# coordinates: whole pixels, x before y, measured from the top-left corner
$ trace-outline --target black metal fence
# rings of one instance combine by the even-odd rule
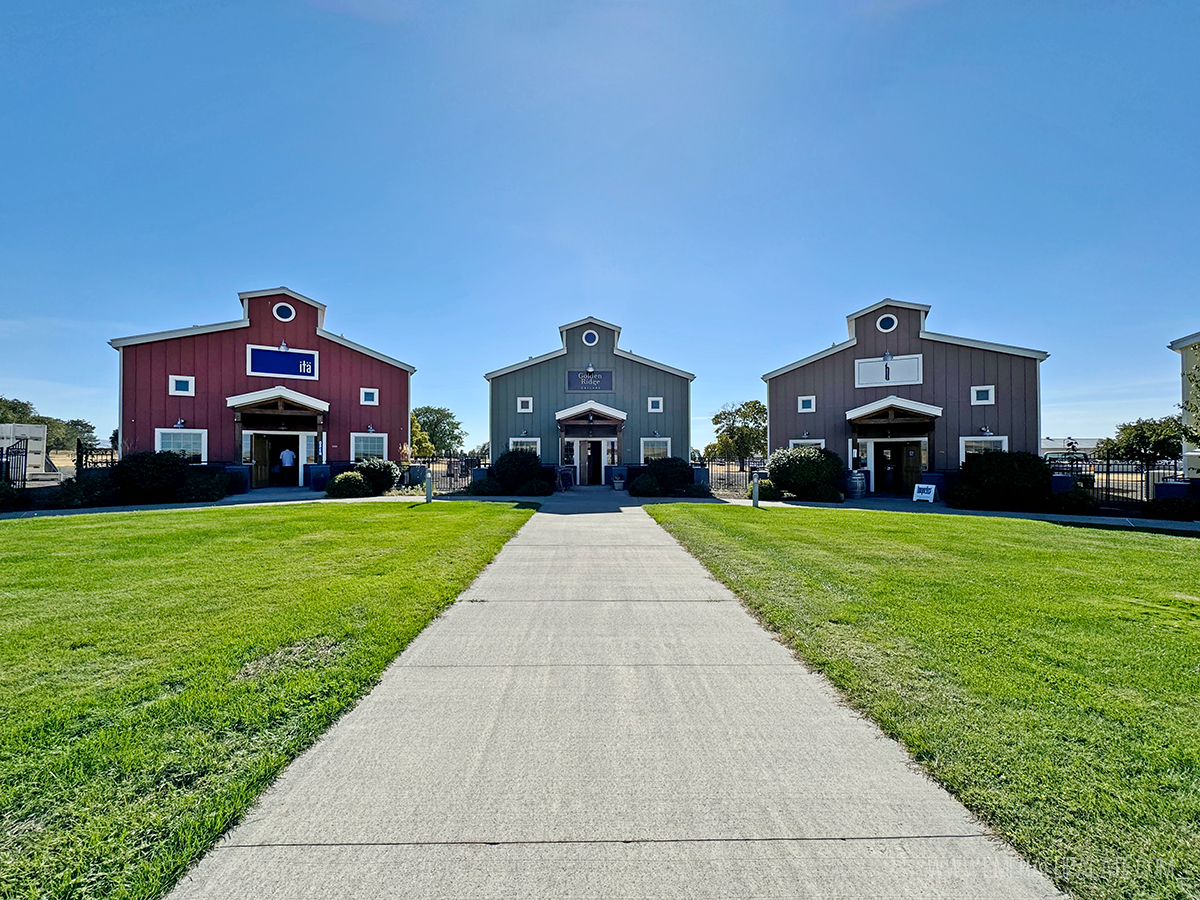
[[[85,445],[82,441],[77,439],[76,448],[76,474],[88,469],[112,467],[116,462],[118,457],[116,449],[90,446]]]
[[[26,478],[28,447],[28,439],[20,439],[15,441],[7,447],[0,449],[0,480],[5,481],[15,488],[22,491],[26,486]]]
[[[1159,461],[1151,464],[1115,459],[1105,456],[1096,456],[1063,461],[1054,461],[1052,465],[1056,473],[1073,475],[1076,485],[1092,493],[1100,510],[1123,513],[1137,513],[1144,503],[1161,493],[1155,486],[1163,482],[1183,481],[1185,477],[1182,461]]]
[[[714,458],[700,461],[709,468],[709,485],[714,494],[721,496],[729,496],[744,497],[752,480],[754,471],[762,473],[760,477],[765,478],[766,457],[754,457],[745,460],[744,464],[737,460],[729,460]]]
[[[429,458],[416,458],[411,461],[411,465],[424,467],[432,476],[434,493],[439,494],[452,493],[466,488],[470,483],[472,469],[488,466],[486,461],[477,456],[471,456],[464,454]]]

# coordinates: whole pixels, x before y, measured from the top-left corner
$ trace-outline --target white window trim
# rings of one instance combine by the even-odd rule
[[[281,301],[274,304],[272,308],[272,315],[278,320],[285,323],[289,323],[295,321],[297,314],[295,308],[291,303],[285,301]],[[280,307],[288,307],[292,312],[291,318],[284,318],[279,315],[279,311]]]
[[[994,435],[971,435],[969,436],[960,436],[959,441],[959,461],[960,467],[966,456],[965,447],[965,443],[969,441],[999,441],[1001,444],[1000,449],[1007,452],[1009,448],[1009,440],[1008,436]]]
[[[155,452],[161,452],[162,448],[162,434],[167,433],[199,433],[201,436],[201,458],[200,463],[207,463],[208,459],[208,442],[207,429],[177,428],[155,428]]]
[[[289,348],[290,351],[308,354],[312,355],[314,371],[312,375],[284,375],[277,373],[259,372],[252,369],[252,350],[256,349],[265,350],[279,351],[279,346],[246,344],[246,367],[248,376],[319,381],[319,351],[300,348]]]
[[[647,397],[647,409],[648,413],[664,413],[664,397]],[[654,407],[657,402],[657,408]]]
[[[825,450],[825,439],[789,439],[789,449],[801,446],[813,445]]]
[[[878,331],[882,333],[891,333],[898,327],[899,321],[898,316],[893,313],[882,313],[877,319],[875,324]],[[892,318],[894,325],[888,329],[884,329],[881,324],[882,320],[888,317]]]
[[[195,397],[195,376],[175,375],[170,375],[168,381],[168,394],[171,396],[182,396]],[[175,382],[178,380],[186,380],[189,386],[187,390],[181,391],[175,389]]]
[[[861,366],[865,363],[878,363],[883,361],[882,357],[855,359],[855,388],[867,388],[912,385],[923,384],[923,354],[909,354],[905,355],[893,356],[889,362],[907,361],[913,359],[917,359],[917,376],[915,381],[906,381],[894,380],[875,382],[865,382],[861,375]]]
[[[541,458],[541,437],[520,436],[509,438],[509,450],[514,450],[514,442],[534,442],[536,445],[536,452],[540,460]]]
[[[517,399],[517,414],[532,414],[534,411],[534,398],[531,396],[519,397]]]
[[[599,336],[597,331],[593,329],[588,329],[583,332],[581,336],[582,343],[589,348],[593,348],[599,345]],[[589,334],[593,339],[590,343],[588,338]]]
[[[973,406],[986,406],[995,405],[995,385],[976,385],[970,387],[970,404]],[[988,390],[988,400],[977,400],[976,396],[976,392],[982,390]]]
[[[360,437],[383,438],[384,446],[383,459],[388,459],[388,434],[379,432],[350,432],[349,460],[354,463],[356,455],[355,439]]]
[[[638,465],[645,465],[645,445],[647,441],[666,441],[667,445],[667,450],[666,457],[669,458],[672,456],[672,438],[660,436],[656,437],[650,437],[642,437],[640,440],[640,448],[639,461]]]
[[[797,398],[797,412],[803,414],[816,413],[817,400],[815,395],[799,395]],[[802,402],[806,400],[811,400],[812,404],[811,408],[805,409]]]
[[[372,387],[360,387],[360,405],[369,406],[380,406],[379,402],[380,392],[378,388]],[[374,392],[375,400],[369,400],[365,397],[367,392]]]

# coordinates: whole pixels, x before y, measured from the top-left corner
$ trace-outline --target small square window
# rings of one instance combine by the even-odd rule
[[[195,376],[171,375],[169,379],[168,387],[170,396],[195,396]]]
[[[815,395],[803,395],[798,397],[797,406],[798,413],[812,413],[816,411],[816,399]]]
[[[375,406],[379,406],[379,388],[360,388],[360,405]]]
[[[978,385],[970,388],[971,406],[987,405],[995,405],[995,385]]]
[[[648,413],[663,413],[663,397],[648,397]]]
[[[517,397],[517,413],[533,413],[533,397]]]

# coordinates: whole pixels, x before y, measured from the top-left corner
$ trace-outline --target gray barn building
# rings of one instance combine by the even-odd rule
[[[965,455],[990,449],[1040,453],[1040,364],[1047,352],[935,333],[925,329],[929,306],[887,299],[847,316],[849,339],[761,376],[768,386],[769,446],[771,450],[812,443],[838,453],[849,468],[866,470],[871,491],[909,494],[924,472],[957,469]]]
[[[639,465],[652,458],[676,456],[688,459],[690,446],[690,385],[695,375],[637,355],[617,347],[621,328],[591,317],[559,327],[562,348],[485,374],[490,384],[490,447],[493,460],[508,449],[527,448],[538,453],[543,463],[573,467],[579,485],[610,483],[613,467]]]

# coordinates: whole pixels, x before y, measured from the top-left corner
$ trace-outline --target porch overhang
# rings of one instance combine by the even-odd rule
[[[283,386],[276,386],[267,389],[226,397],[227,407],[238,409],[248,407],[260,407],[273,401],[280,401],[303,407],[316,413],[328,413],[330,403]]]
[[[912,422],[919,420],[931,420],[942,416],[944,408],[892,395],[846,411],[846,420],[852,422],[879,417],[880,413],[888,412],[887,418],[893,421],[902,420]],[[909,415],[901,417],[895,415],[896,410]]]
[[[585,402],[556,412],[556,419],[559,423],[569,419],[575,419],[581,416],[592,415],[616,420],[623,423],[627,418],[627,412],[592,401]]]

